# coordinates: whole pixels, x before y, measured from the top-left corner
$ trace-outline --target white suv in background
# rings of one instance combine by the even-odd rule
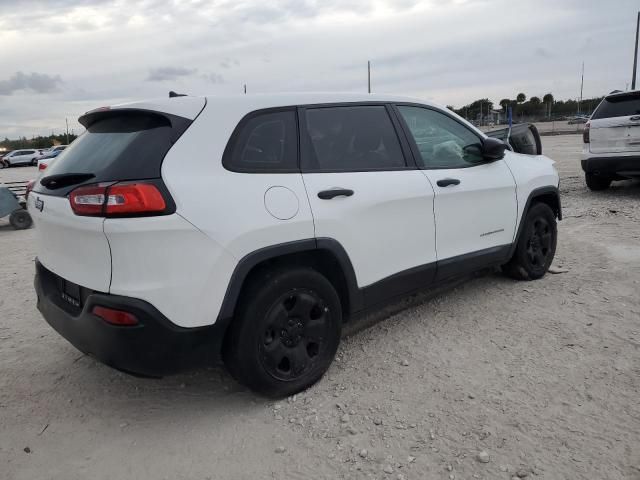
[[[220,352],[233,376],[256,391],[273,396],[290,395],[316,382],[329,367],[337,349],[343,324],[396,298],[489,267],[499,266],[518,279],[541,279],[554,258],[557,234],[556,221],[561,215],[557,173],[550,158],[517,154],[448,110],[419,100],[383,95],[349,94],[280,94],[197,98],[182,97],[101,108],[79,118],[87,129],[38,180],[28,201],[37,229],[36,287],[38,307],[49,324],[79,349],[122,371],[154,376],[215,361]]]
[[[608,188],[613,180],[622,180],[636,177],[640,177],[640,90],[626,92],[615,92],[605,97],[592,115],[590,121],[586,124],[583,135],[584,145],[581,165],[585,173],[586,185],[592,190],[603,190]]]
[[[23,149],[21,150],[17,150],[10,152],[3,157],[2,156],[2,161],[3,165],[0,165],[0,168],[5,167],[9,167],[19,165],[36,165],[38,159],[41,155],[41,151],[37,149]]]

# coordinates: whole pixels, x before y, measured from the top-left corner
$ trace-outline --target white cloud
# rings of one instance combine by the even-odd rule
[[[637,0],[605,2],[594,0],[321,0],[273,0],[268,3],[257,0],[138,0],[2,0],[3,13],[0,19],[3,70],[0,74],[0,90],[13,94],[0,97],[0,137],[47,133],[95,106],[168,94],[170,88],[193,94],[239,93],[246,82],[249,92],[293,90],[365,90],[367,59],[373,62],[373,90],[425,97],[446,104],[461,105],[481,96],[497,100],[524,91],[529,96],[553,92],[557,99],[578,96],[580,65],[585,60],[585,96],[600,95],[616,88],[624,88],[630,77]],[[53,88],[48,89],[46,80],[36,88],[17,73],[29,71],[53,80]]]

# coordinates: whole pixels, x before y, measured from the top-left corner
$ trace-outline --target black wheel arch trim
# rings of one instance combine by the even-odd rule
[[[340,266],[346,282],[350,312],[361,310],[363,306],[363,296],[357,287],[355,272],[347,253],[339,242],[330,238],[312,238],[283,243],[262,248],[248,254],[239,261],[232,274],[223,300],[217,322],[228,324],[233,317],[245,281],[253,269],[260,264],[268,260],[296,253],[326,251],[333,255]]]
[[[550,194],[554,195],[558,208],[553,210],[558,220],[562,220],[562,209],[561,200],[558,187],[552,186],[544,186],[532,190],[528,197],[521,214],[516,236],[511,246],[511,250],[509,256],[511,259],[516,249],[524,227],[524,220],[534,200]]]

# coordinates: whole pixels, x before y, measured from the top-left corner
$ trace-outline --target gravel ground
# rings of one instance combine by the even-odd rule
[[[236,384],[222,369],[212,369],[160,379],[141,379],[122,374],[83,356],[47,326],[36,310],[33,289],[33,230],[13,231],[4,218],[0,225],[0,479],[239,479],[276,478],[477,479],[640,479],[640,183],[623,182],[602,193],[590,193],[584,185],[578,162],[581,136],[543,137],[545,152],[559,163],[565,220],[560,223],[556,264],[569,270],[534,282],[516,282],[490,272],[434,295],[419,296],[366,322],[372,326],[351,333],[342,342],[336,362],[321,382],[301,395],[276,403],[256,396]],[[33,177],[32,167],[0,171],[0,179]]]

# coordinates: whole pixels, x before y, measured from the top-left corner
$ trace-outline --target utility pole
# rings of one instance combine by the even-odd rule
[[[582,113],[581,112],[581,106],[583,98],[583,93],[584,73],[584,60],[582,63],[581,83],[580,95],[580,99],[578,103],[578,114]]]
[[[66,126],[66,144],[69,145],[69,131],[68,120],[69,119],[65,118]]]
[[[371,68],[370,61],[368,61],[367,64],[367,72],[368,90],[369,95],[371,92]]]
[[[637,65],[638,49],[638,45],[640,29],[640,11],[638,12],[637,23],[636,34],[635,45],[634,58],[633,67],[632,84],[631,89],[635,91],[636,85],[636,77]]]

